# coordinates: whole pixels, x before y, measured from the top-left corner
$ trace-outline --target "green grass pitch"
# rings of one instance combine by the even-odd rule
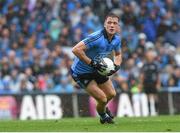
[[[0,132],[6,132],[11,131],[18,132],[22,131],[23,132],[40,132],[38,131],[45,132],[61,132],[65,131],[74,132],[72,131],[81,132],[94,132],[92,131],[101,132],[119,132],[123,131],[124,132],[128,131],[129,132],[134,131],[132,132],[137,132],[144,131],[142,132],[155,131],[153,132],[159,131],[163,132],[164,131],[171,132],[169,131],[176,132],[180,131],[180,115],[176,115],[174,116],[166,116],[146,117],[131,117],[115,118],[115,124],[105,124],[103,125],[99,123],[99,119],[97,118],[65,118],[57,120],[35,120],[37,121],[31,120],[24,121],[16,120],[4,120],[0,121]]]

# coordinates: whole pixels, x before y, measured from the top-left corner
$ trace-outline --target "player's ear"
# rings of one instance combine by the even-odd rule
[[[117,25],[117,27],[116,32],[119,33],[121,32],[121,29],[120,25]]]
[[[106,28],[106,25],[104,21],[104,28]]]

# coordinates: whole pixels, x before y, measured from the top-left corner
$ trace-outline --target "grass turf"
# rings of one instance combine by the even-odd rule
[[[29,120],[25,121],[15,120],[4,120],[0,121],[0,132],[6,132],[10,131],[19,132],[40,132],[38,131],[45,132],[61,132],[65,131],[74,132],[72,131],[81,132],[94,132],[92,131],[100,132],[98,131],[105,132],[118,132],[123,131],[123,132],[127,131],[131,132],[132,131],[137,132],[135,131],[142,132],[147,132],[151,131],[155,132],[161,131],[161,132],[165,131],[169,132],[171,131],[176,132],[180,131],[180,115],[176,115],[174,116],[167,116],[147,117],[143,117],[115,118],[115,124],[105,124],[103,125],[99,123],[99,119],[97,118],[65,118],[58,120]]]

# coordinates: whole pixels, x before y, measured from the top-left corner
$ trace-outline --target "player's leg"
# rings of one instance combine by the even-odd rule
[[[111,118],[107,115],[105,111],[105,107],[107,103],[107,99],[106,96],[102,90],[98,87],[97,83],[93,80],[92,79],[97,75],[92,74],[92,73],[80,75],[77,75],[72,72],[71,72],[73,79],[77,82],[80,87],[86,89],[86,90],[92,97],[96,99],[97,103],[97,111],[99,114],[101,118],[100,120],[104,120],[100,122],[102,123],[106,123],[104,122],[111,123]],[[105,80],[107,80],[106,78]],[[104,83],[104,80],[103,81]]]
[[[107,101],[109,101],[116,96],[116,92],[114,88],[111,80],[109,78],[107,81],[101,84],[98,84],[99,88],[104,92],[107,98]]]
[[[104,93],[97,85],[97,84],[93,79],[88,85],[86,88],[86,90],[89,94],[90,95],[96,99],[97,103],[97,109],[98,113],[103,113],[105,111],[103,107],[106,105],[107,101],[106,95]]]
[[[110,79],[105,82],[101,84],[98,84],[99,88],[104,92],[107,98],[107,103],[113,98],[116,96],[116,92]],[[107,106],[106,108],[106,112],[111,118],[115,118],[114,117],[111,112],[109,108]]]
[[[147,93],[148,99],[148,104],[150,115],[151,115],[153,116],[157,114],[156,109],[157,103],[156,99],[157,101],[157,96],[156,98],[154,94],[157,93],[156,86],[154,84],[148,85],[150,84],[145,85],[147,84],[144,85],[145,91],[146,95]]]
[[[86,90],[91,96],[95,98],[98,104],[97,105],[97,109],[98,113],[104,113],[104,106],[106,105],[107,101],[106,95],[104,93],[99,87],[98,89],[97,83],[93,80],[92,80],[94,76],[95,75],[90,74],[92,73],[89,74],[77,75],[72,72],[74,71],[71,71],[71,74],[73,78],[77,83],[80,87],[86,89]]]
[[[107,103],[107,99],[106,96],[102,90],[98,87],[97,83],[93,80],[88,84],[88,87],[87,85],[86,90],[92,97],[96,99],[97,103],[97,104],[96,108],[98,113],[100,116],[100,121],[102,124],[106,122],[109,123],[113,123],[112,119],[107,114],[105,110],[105,107]]]
[[[155,94],[153,93],[152,93],[147,96],[149,96],[150,110],[150,114],[153,116],[157,115],[157,98]]]

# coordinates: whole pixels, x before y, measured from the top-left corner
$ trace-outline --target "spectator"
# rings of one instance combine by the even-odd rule
[[[2,85],[3,87],[1,91],[1,94],[13,94],[13,90],[10,88],[10,84],[11,78],[9,75],[7,75],[3,78],[2,83]]]
[[[176,47],[179,47],[180,45],[180,37],[179,39],[180,33],[180,29],[178,23],[174,22],[171,27],[169,31],[166,32],[165,37],[165,41],[168,42]]]
[[[154,10],[152,10],[148,13],[150,14],[146,19],[143,25],[143,32],[146,34],[147,38],[148,41],[155,42],[157,34],[157,28],[159,24],[159,17],[157,16],[157,12]]]
[[[32,92],[34,88],[34,85],[29,81],[24,73],[21,73],[19,76],[18,81],[19,79],[19,83],[18,88],[20,88],[19,93],[25,93]]]
[[[50,24],[50,32],[49,30],[50,34],[50,35],[53,40],[53,41],[57,41],[58,39],[58,37],[61,32],[60,30],[61,30],[64,25],[60,18],[56,18],[52,20]]]
[[[52,91],[58,93],[70,93],[74,92],[74,89],[72,85],[68,83],[70,82],[67,78],[66,76],[63,76],[59,79],[60,83],[61,84],[56,85]]]
[[[7,57],[3,57],[1,61],[1,69],[2,77],[3,77],[10,74],[10,67],[8,62],[8,58]]]
[[[19,93],[20,91],[19,85],[19,81],[18,76],[19,78],[19,73],[18,69],[14,68],[16,69],[12,69],[11,71],[11,75],[9,76],[11,76],[11,80],[9,81],[10,87],[11,90],[15,93]]]
[[[180,68],[177,67],[177,69],[176,67],[174,72],[169,79],[169,80],[168,84],[169,82],[169,86],[175,87],[174,86],[180,87]]]

